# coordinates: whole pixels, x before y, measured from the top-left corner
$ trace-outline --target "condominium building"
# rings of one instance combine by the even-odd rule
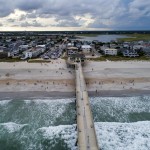
[[[104,54],[107,55],[117,55],[117,51],[119,50],[115,49],[107,48],[108,49],[104,49]]]

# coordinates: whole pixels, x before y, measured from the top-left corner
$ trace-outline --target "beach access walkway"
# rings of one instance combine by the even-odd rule
[[[76,102],[77,116],[77,120],[78,138],[77,142],[78,144],[78,149],[81,150],[98,150],[99,148],[97,140],[96,135],[93,118],[90,105],[88,94],[86,88],[85,80],[84,77],[82,69],[81,63],[76,63],[75,65],[76,83]]]

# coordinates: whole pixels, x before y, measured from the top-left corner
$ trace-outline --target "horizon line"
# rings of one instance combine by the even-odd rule
[[[144,29],[140,30],[65,30],[67,31],[63,30],[58,30],[60,31],[55,30],[51,31],[53,30],[44,30],[46,31],[38,30],[34,31],[36,30],[30,30],[24,31],[26,30],[18,30],[20,31],[15,30],[11,31],[12,30],[8,31],[0,31],[0,33],[3,32],[128,32],[126,31],[131,32],[137,32],[135,31],[140,32],[150,32],[150,28],[149,30],[145,30]]]

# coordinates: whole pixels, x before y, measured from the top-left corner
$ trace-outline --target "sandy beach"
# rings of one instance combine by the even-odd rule
[[[66,92],[71,92],[75,90],[74,87],[75,82],[74,79],[75,78],[73,70],[67,68],[64,60],[56,60],[58,61],[53,61],[49,63],[29,63],[25,62],[7,63],[0,63],[0,92],[9,92],[28,91],[44,91],[49,92],[53,91]]]
[[[47,96],[54,95],[58,96],[63,95],[67,95],[69,94],[61,94],[64,93],[72,93],[68,95],[73,95],[74,95],[75,91],[75,74],[73,69],[67,68],[65,60],[60,59],[54,60],[49,63],[39,63],[17,62],[12,63],[0,62],[0,96],[5,95],[9,92],[9,93],[24,92],[31,93],[30,96],[36,95],[35,92],[39,93],[42,92]],[[150,62],[143,61],[115,62],[109,62],[111,61],[103,62],[97,62],[87,61],[83,69],[87,86],[87,90],[88,90],[90,94],[95,95],[99,94],[104,95],[111,93],[110,95],[117,93],[125,93],[123,94],[132,93],[146,93],[150,93]]]
[[[135,61],[123,62],[113,62],[107,61],[109,62],[87,62],[87,63],[83,70],[84,70],[84,73],[87,84],[87,87],[88,91],[95,91],[116,90],[120,91],[121,90],[128,90],[132,91],[145,90],[150,90],[150,62]]]

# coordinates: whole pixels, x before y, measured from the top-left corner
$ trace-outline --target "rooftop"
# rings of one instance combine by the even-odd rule
[[[109,48],[104,49],[106,50],[110,50],[117,51],[117,49]]]
[[[69,47],[66,49],[71,50],[78,50],[78,48],[76,47]]]
[[[82,45],[82,48],[86,49],[87,48],[88,49],[92,47],[89,45]]]

